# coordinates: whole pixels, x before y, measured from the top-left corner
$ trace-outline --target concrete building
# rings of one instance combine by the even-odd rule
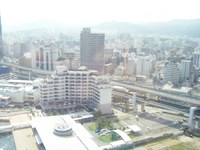
[[[138,56],[137,58],[136,71],[136,75],[143,75],[150,76],[153,71],[154,71],[155,67],[155,58],[151,56]]]
[[[108,63],[110,64],[105,64],[104,67],[104,74],[113,74],[115,70],[115,67],[113,63]]]
[[[22,66],[30,68],[32,67],[32,53],[26,53],[21,57],[19,58],[19,62],[18,60],[20,66]]]
[[[118,76],[124,76],[125,74],[125,69],[123,65],[121,64],[115,69],[115,73],[114,74]]]
[[[192,54],[193,62],[192,60],[193,64],[194,65],[199,68],[200,68],[200,51],[195,51],[197,52],[193,52]]]
[[[178,64],[176,63],[171,62],[167,64],[166,64],[164,72],[164,81],[167,82],[169,81],[173,83],[174,84],[178,84],[179,82],[180,71],[178,67]]]
[[[128,60],[128,75],[131,76],[132,76],[136,74],[136,69],[137,59],[134,57],[130,57]]]
[[[111,60],[113,56],[114,52],[114,50],[112,49],[105,49],[104,52],[104,56],[105,64],[111,63]]]
[[[104,42],[105,36],[104,34],[100,34],[92,33],[91,32],[90,28],[84,28],[81,33],[80,36],[80,56],[81,66],[85,66],[89,68],[89,69],[96,70],[101,74],[105,73],[104,72]]]
[[[55,69],[55,63],[60,56],[62,55],[60,49],[59,49],[56,47],[52,45],[42,45],[38,46],[32,46],[32,68],[37,69],[43,70],[52,71]]]
[[[29,102],[32,103],[38,103],[39,99],[39,89],[38,91],[39,84],[39,80],[32,81],[24,80],[9,80],[3,81],[3,79],[0,83],[0,94],[4,95],[5,96],[9,96],[10,98],[10,102],[19,103]]]
[[[14,43],[13,46],[13,53],[14,57],[17,57],[18,58],[24,55],[25,52],[28,52],[28,44],[24,43]]]
[[[112,89],[107,78],[97,76],[97,71],[88,70],[86,67],[79,68],[79,70],[67,70],[65,66],[58,66],[55,74],[48,78],[42,81],[40,85],[40,101],[41,107],[45,110],[65,110],[69,112],[77,111],[81,108],[86,106],[91,108],[95,108],[99,109],[103,113],[111,113],[111,109]]]
[[[0,107],[4,107],[8,105],[11,101],[11,97],[0,94]]]
[[[191,61],[189,60],[183,60],[181,61],[180,76],[180,81],[183,82],[187,80],[189,80],[191,71]]]
[[[3,46],[2,35],[2,31],[1,18],[1,13],[0,15],[0,60],[3,56]]]
[[[171,93],[181,95],[191,95],[192,88],[188,87],[175,88],[174,89],[173,84],[165,84],[162,88],[163,90],[168,92]]]

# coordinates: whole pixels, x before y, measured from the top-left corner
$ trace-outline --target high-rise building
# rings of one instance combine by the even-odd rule
[[[190,76],[191,68],[191,61],[189,60],[182,60],[181,62],[181,66],[180,73],[181,71],[180,77],[180,81],[183,82],[187,80],[189,80]]]
[[[200,67],[200,52],[198,51],[194,52],[192,54],[193,61],[192,61],[194,66],[198,67],[199,69]]]
[[[171,62],[167,64],[166,64],[164,72],[164,81],[167,82],[169,81],[173,83],[174,84],[178,84],[179,80],[180,70],[179,72],[178,64],[176,63]]]
[[[135,75],[136,74],[136,70],[137,58],[133,57],[130,57],[128,60],[128,75],[131,76]]]
[[[3,46],[2,35],[2,31],[1,18],[1,13],[0,15],[0,60],[3,56]]]
[[[81,33],[80,36],[80,54],[81,66],[85,66],[89,68],[89,69],[96,70],[101,74],[105,73],[104,72],[104,43],[105,35],[103,34],[91,33],[91,32],[90,28],[84,28]]]
[[[155,67],[155,63],[153,62],[155,62],[155,58],[152,56],[138,56],[137,58],[136,71],[136,75],[141,75],[150,76],[152,72],[153,72]]]

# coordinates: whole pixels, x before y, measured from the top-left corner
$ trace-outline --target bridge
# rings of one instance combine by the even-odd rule
[[[132,83],[124,83],[120,81],[113,81],[113,80],[109,83],[111,83],[111,85],[124,87],[125,88],[140,92],[148,93],[163,97],[172,99],[178,101],[192,104],[200,106],[200,99],[197,99],[186,96],[179,95],[168,93],[163,91],[150,88],[144,87],[145,86],[136,85]]]

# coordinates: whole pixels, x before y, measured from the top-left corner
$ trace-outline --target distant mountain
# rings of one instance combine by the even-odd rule
[[[15,31],[13,32],[20,31],[27,31],[25,32],[29,31],[40,30],[46,31],[44,30],[60,29],[59,30],[71,29],[76,28],[78,27],[69,26],[59,23],[51,21],[46,21],[42,20],[40,21],[36,21],[28,23],[22,25],[14,26],[15,25],[4,26],[4,31],[6,32]]]
[[[138,33],[147,34],[161,34],[174,35],[185,36],[196,37],[200,37],[200,19],[196,19],[192,20],[175,20],[167,22],[159,22],[139,23],[118,22],[115,21],[107,22],[96,25],[92,25],[91,28],[94,29],[100,30],[103,32],[107,31],[122,32]],[[70,30],[72,31],[75,30],[79,33],[82,27],[80,26],[69,26],[62,24],[50,21],[34,21],[36,22],[28,23],[23,25],[17,26],[9,26],[3,27],[4,31],[12,31],[37,30],[54,29],[59,29],[59,31],[63,31]]]
[[[103,30],[119,31],[124,32],[146,33],[151,34],[163,34],[178,35],[196,37],[200,37],[200,19],[196,19],[192,20],[175,20],[167,22],[159,22],[151,23],[153,22],[147,23],[140,23],[136,24],[136,23],[118,22],[106,22],[95,26],[95,28]]]
[[[145,30],[144,26],[137,24],[130,23],[126,22],[119,22],[114,21],[110,22],[106,22],[95,26],[93,27],[101,30],[109,30],[123,32],[123,31],[125,32],[127,31],[132,32],[136,32],[140,33],[141,32],[146,32],[143,30]]]

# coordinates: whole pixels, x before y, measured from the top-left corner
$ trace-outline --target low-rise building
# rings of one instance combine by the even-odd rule
[[[0,107],[2,107],[6,106],[10,103],[11,99],[9,96],[5,96],[0,94]]]
[[[93,141],[92,137],[88,132],[81,124],[77,123],[68,115],[63,115],[65,116],[58,116],[42,117],[34,118],[32,122],[32,127],[34,131],[36,141],[40,149],[51,150],[63,150],[67,149],[82,150],[100,150],[101,148]]]
[[[9,96],[10,98],[10,102],[19,103],[29,102],[32,103],[37,103],[39,101],[39,97],[38,82],[40,81],[36,80],[34,81],[24,80],[2,80],[0,83],[0,94],[4,95],[5,96]]]

